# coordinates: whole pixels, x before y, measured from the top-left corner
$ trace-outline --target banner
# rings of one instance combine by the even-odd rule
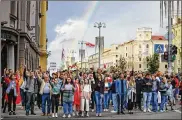
[[[79,49],[79,57],[81,61],[81,57],[82,57],[82,61],[85,57],[85,50],[83,49]]]
[[[101,53],[104,52],[104,37],[102,35],[99,40],[99,38],[100,37],[96,37],[95,40],[95,51],[96,53],[99,49],[99,42],[100,40],[100,49]]]

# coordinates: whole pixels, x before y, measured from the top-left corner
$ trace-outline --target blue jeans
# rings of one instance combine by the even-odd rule
[[[104,109],[108,109],[109,105],[108,107],[109,101],[109,95],[111,94],[108,93],[104,93]]]
[[[50,93],[46,93],[48,94],[43,94],[42,97],[42,111],[45,115],[45,111],[46,101],[47,103],[47,114],[50,114],[50,105],[51,101],[50,98]]]
[[[149,108],[152,95],[152,92],[143,92],[143,105],[145,110]]]
[[[114,111],[117,111],[118,102],[117,101],[117,94],[116,93],[112,93],[112,99],[114,107]]]
[[[157,98],[158,93],[156,92],[152,92],[152,101],[151,99],[152,103],[152,111],[157,112],[158,108],[157,110],[158,107],[158,103]]]
[[[101,93],[97,91],[95,91],[95,95],[96,105],[96,113],[98,114],[102,112],[102,102]]]
[[[164,106],[166,102],[167,96],[163,95],[161,95],[161,99],[160,110],[164,110]]]
[[[63,102],[63,108],[64,114],[72,114],[73,110],[73,104],[72,106],[73,102]]]
[[[22,100],[22,106],[25,106],[25,96],[26,94],[23,89],[20,88],[21,102]]]

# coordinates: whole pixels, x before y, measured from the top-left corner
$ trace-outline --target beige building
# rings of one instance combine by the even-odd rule
[[[101,67],[104,67],[104,63],[107,69],[108,68],[111,66],[115,66],[117,63],[120,57],[124,57],[126,60],[127,61],[126,70],[132,70],[132,66],[134,69],[134,71],[146,71],[148,68],[146,60],[146,57],[151,55],[154,54],[155,51],[153,50],[159,49],[155,52],[162,52],[158,54],[160,55],[160,65],[159,70],[163,72],[165,72],[167,69],[167,61],[164,61],[162,56],[164,51],[166,51],[168,41],[166,40],[165,40],[164,36],[156,36],[152,35],[152,28],[148,28],[142,27],[144,28],[138,28],[136,32],[136,38],[135,40],[131,40],[120,45],[117,45],[113,44],[109,49],[105,49],[101,56]],[[98,66],[98,53],[89,56],[89,67],[93,67],[93,65],[96,69]],[[159,46],[157,47],[155,49],[155,46]]]
[[[172,43],[178,48],[177,52],[178,52],[176,56],[176,58],[174,62],[174,72],[176,73],[181,71],[182,73],[182,45],[181,40],[182,42],[181,37],[182,37],[181,34],[182,34],[181,31],[181,25],[182,21],[181,18],[176,19],[178,18],[176,17],[173,21],[173,31],[174,37]]]
[[[131,40],[119,46],[119,51],[121,51],[121,56],[125,58],[127,62],[127,70],[132,70],[132,66],[135,72],[136,71],[147,71],[148,67],[146,59],[147,56],[151,56],[153,54],[157,52],[161,52],[159,54],[159,58],[160,64],[159,71],[165,72],[166,70],[167,72],[167,61],[164,61],[162,56],[164,51],[166,51],[168,41],[166,40],[165,40],[164,36],[156,36],[152,35],[152,28],[148,28],[142,27],[144,28],[138,28],[136,32],[136,38],[135,40]]]
[[[117,63],[120,57],[120,53],[118,49],[119,45],[117,44],[112,44],[110,48],[105,48],[103,53],[101,55],[101,67],[102,69],[105,65],[107,69],[108,68],[111,66],[115,66]],[[98,68],[98,53],[97,53],[95,54],[94,54],[90,56],[89,56],[88,60],[90,69],[91,67]]]

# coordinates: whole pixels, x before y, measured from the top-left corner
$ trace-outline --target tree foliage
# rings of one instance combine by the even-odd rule
[[[127,63],[124,57],[120,57],[120,58],[117,64],[118,64],[118,67],[121,72],[122,72],[126,69],[126,65]]]
[[[148,67],[148,71],[151,73],[156,73],[154,72],[158,71],[159,67],[159,54],[154,54],[151,56],[146,58]]]

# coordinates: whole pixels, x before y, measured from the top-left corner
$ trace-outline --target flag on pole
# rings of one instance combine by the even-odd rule
[[[90,47],[91,48],[95,47],[95,45],[89,42],[84,43],[86,44],[86,47]]]

